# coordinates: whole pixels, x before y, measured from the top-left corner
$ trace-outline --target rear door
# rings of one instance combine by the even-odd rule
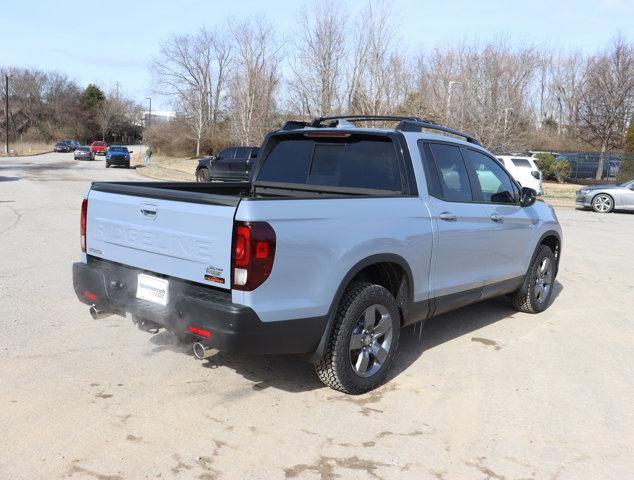
[[[232,163],[232,171],[237,175],[247,175],[247,163],[249,159],[251,148],[249,147],[237,147],[236,150],[235,157]]]
[[[482,205],[476,201],[460,146],[449,143],[419,141],[419,146],[423,160],[429,193],[429,201],[433,221],[436,227],[435,254],[432,266],[431,282],[436,304],[435,313],[441,313],[474,301],[480,296],[485,277],[487,261],[484,251],[489,237],[490,221],[485,215]]]
[[[171,200],[151,197],[151,191],[164,192],[158,188],[144,188],[143,196],[139,196],[101,191],[98,183],[88,192],[87,254],[145,270],[226,289],[230,289],[230,266],[233,219],[239,198],[235,198],[235,204],[216,204],[201,197],[196,202]],[[129,189],[143,189],[143,187],[129,187]],[[112,187],[104,183],[106,190]]]
[[[463,149],[476,191],[476,195],[486,213],[486,217],[489,227],[489,236],[482,249],[481,254],[487,261],[487,274],[485,283],[490,284],[519,277],[526,274],[528,259],[532,253],[528,251],[532,244],[533,228],[537,221],[537,216],[533,207],[520,207],[519,202],[519,189],[505,169],[492,157],[474,149]]]

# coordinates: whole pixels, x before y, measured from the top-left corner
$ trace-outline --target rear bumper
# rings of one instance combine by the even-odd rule
[[[73,286],[78,299],[84,304],[93,305],[98,309],[123,315],[127,312],[142,320],[148,320],[176,333],[188,333],[189,324],[212,332],[211,338],[198,336],[199,341],[214,348],[228,352],[250,354],[309,354],[316,350],[326,325],[326,317],[320,317],[274,322],[262,322],[254,310],[249,307],[231,302],[231,293],[168,277],[169,282],[168,305],[162,306],[136,298],[136,283],[138,273],[155,274],[115,263],[89,257],[89,263],[73,263]]]

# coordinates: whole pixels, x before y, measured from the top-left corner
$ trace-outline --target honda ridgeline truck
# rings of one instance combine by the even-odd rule
[[[381,382],[393,361],[402,327],[474,302],[507,294],[517,310],[537,314],[549,306],[561,254],[562,232],[552,207],[537,198],[534,190],[520,187],[499,161],[469,135],[414,117],[322,117],[311,122],[289,122],[265,138],[251,183],[93,182],[83,201],[81,212],[82,261],[73,265],[74,289],[80,301],[88,305],[94,319],[113,314],[130,315],[139,328],[152,332],[167,328],[184,341],[192,341],[196,357],[205,359],[213,348],[243,354],[298,354],[314,362],[319,378],[329,387],[352,394],[368,391]],[[367,122],[398,122],[395,128],[361,128]]]

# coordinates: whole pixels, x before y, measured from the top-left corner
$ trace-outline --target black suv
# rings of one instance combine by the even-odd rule
[[[196,178],[198,182],[225,181],[249,181],[259,151],[259,147],[230,147],[223,150],[216,156],[205,157],[199,161],[196,170]]]

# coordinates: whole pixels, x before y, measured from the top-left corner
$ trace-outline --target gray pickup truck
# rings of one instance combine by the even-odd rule
[[[184,341],[193,341],[195,356],[205,358],[216,349],[245,354],[295,353],[313,362],[320,380],[332,388],[355,395],[380,384],[392,364],[402,327],[481,300],[505,294],[520,312],[541,313],[550,303],[561,254],[562,232],[552,207],[536,198],[536,191],[519,186],[495,157],[469,135],[414,117],[321,117],[309,123],[291,121],[265,138],[251,183],[243,183],[93,182],[82,203],[81,226],[82,261],[74,264],[73,279],[76,294],[96,319],[111,314],[130,315],[140,328],[153,332],[165,327]],[[397,122],[395,128],[361,128],[365,122]]]

